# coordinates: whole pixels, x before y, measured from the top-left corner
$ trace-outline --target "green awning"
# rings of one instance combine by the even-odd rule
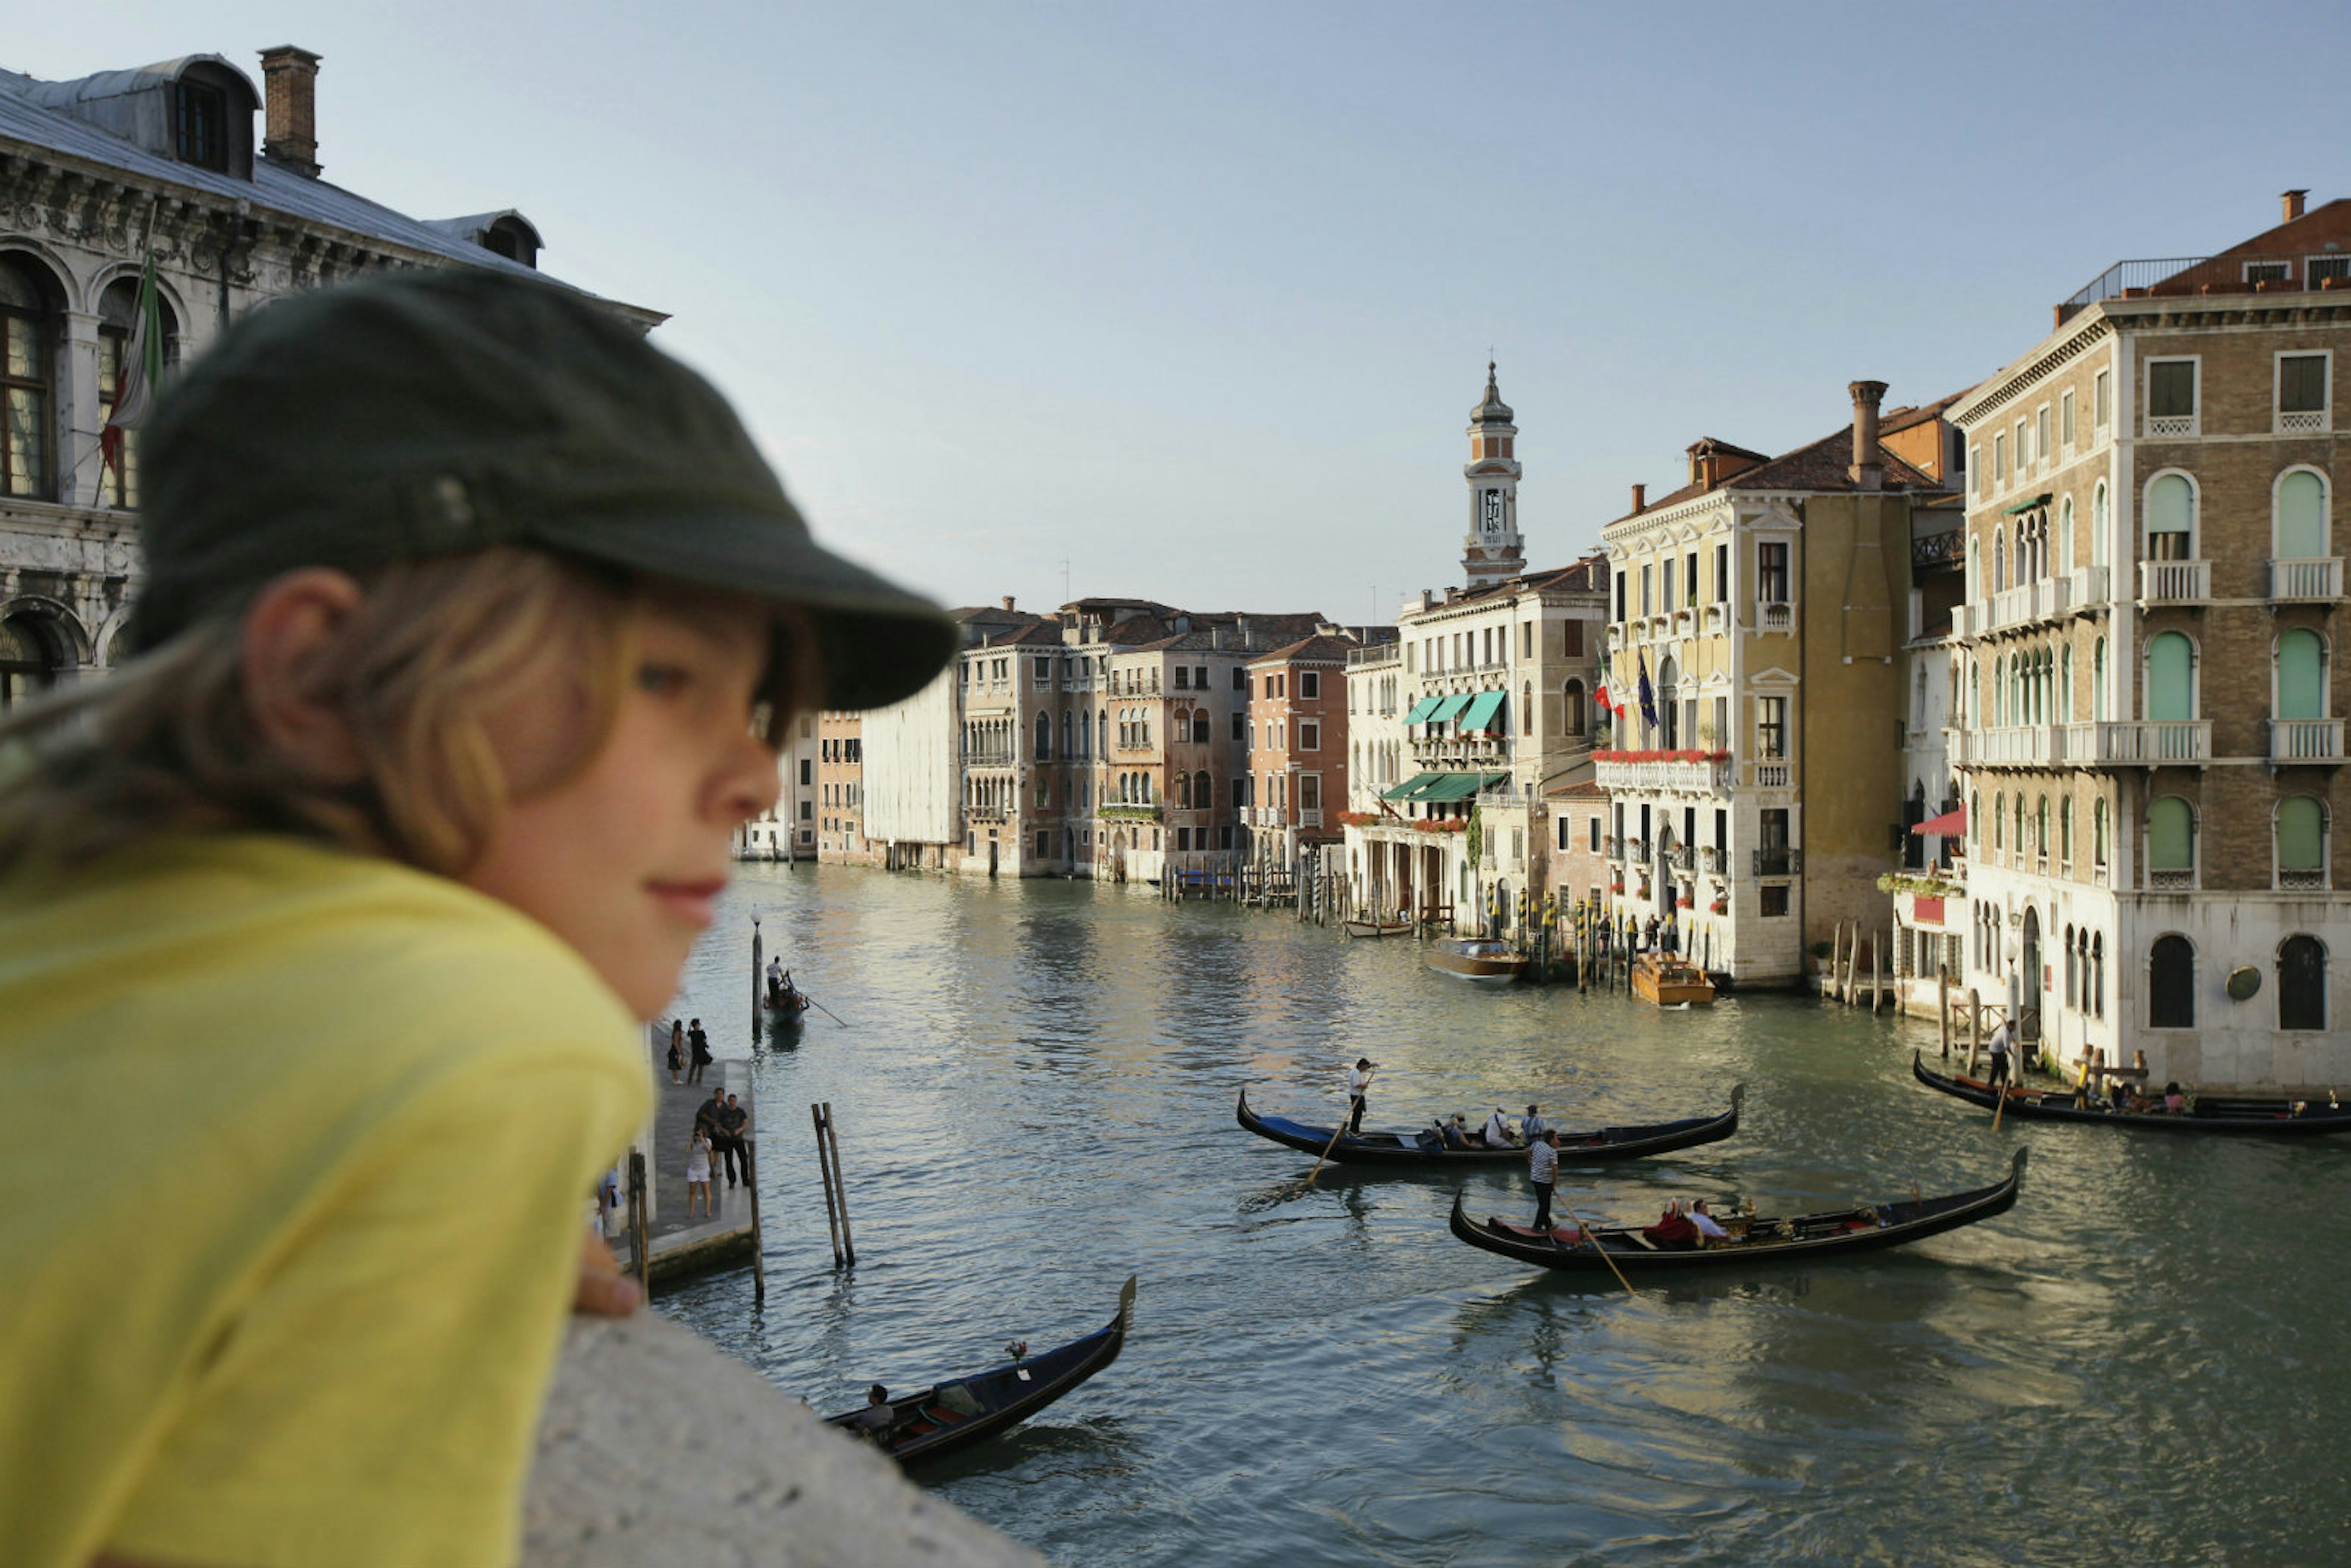
[[[1381,800],[1393,801],[1420,799],[1423,790],[1433,785],[1441,783],[1452,775],[1438,773],[1422,773],[1382,793]]]
[[[1507,778],[1508,774],[1494,772],[1466,771],[1447,773],[1433,776],[1439,781],[1415,798],[1426,802],[1450,801],[1468,799],[1478,794],[1489,785]]]
[[[1505,694],[1500,692],[1482,692],[1472,699],[1457,725],[1457,733],[1466,736],[1485,731],[1492,725],[1505,699]]]
[[[2001,516],[2013,515],[2032,511],[2045,507],[2053,498],[2053,494],[2045,492],[2019,502],[2003,509]]]
[[[1441,698],[1432,695],[1420,698],[1407,713],[1404,722],[1408,725],[1424,722],[1439,705]]]
[[[1456,695],[1444,697],[1434,711],[1430,714],[1426,722],[1445,722],[1457,716],[1473,700],[1468,695]]]

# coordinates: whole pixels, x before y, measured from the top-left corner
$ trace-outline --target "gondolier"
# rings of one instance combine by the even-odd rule
[[[1531,1145],[1530,1159],[1530,1180],[1536,1197],[1536,1212],[1532,1228],[1540,1233],[1548,1233],[1552,1228],[1552,1207],[1558,1172],[1557,1133],[1545,1127]]]
[[[1359,1134],[1365,1108],[1368,1085],[1378,1066],[1365,1057],[1359,1059],[1348,1074],[1347,1090],[1350,1103],[1349,1132]]]
[[[2009,1020],[2003,1019],[1994,1030],[1989,1041],[1990,1063],[1987,1081],[1992,1085],[2004,1087],[2011,1082],[2011,1061],[2012,1032]]]

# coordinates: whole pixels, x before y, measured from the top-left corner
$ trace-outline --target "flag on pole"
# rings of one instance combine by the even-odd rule
[[[102,488],[104,466],[110,465],[120,474],[124,432],[139,428],[152,413],[155,390],[162,374],[164,345],[153,253],[149,251],[142,269],[131,335],[126,345],[111,409],[100,436]]]
[[[1604,711],[1614,712],[1614,707],[1611,702],[1607,682],[1604,674],[1597,686],[1595,695],[1598,706]]]
[[[1646,667],[1646,653],[1638,655],[1638,702],[1645,724],[1651,728],[1657,727],[1659,721],[1654,700],[1654,693],[1649,676]]]

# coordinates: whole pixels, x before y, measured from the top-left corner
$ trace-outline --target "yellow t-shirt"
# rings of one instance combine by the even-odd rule
[[[0,883],[0,1563],[82,1563],[99,1551],[172,1563],[490,1563],[512,1559],[536,1419],[560,1340],[591,1186],[649,1112],[648,1070],[627,1009],[574,951],[538,924],[447,879],[286,839],[225,835],[147,845],[67,880]]]

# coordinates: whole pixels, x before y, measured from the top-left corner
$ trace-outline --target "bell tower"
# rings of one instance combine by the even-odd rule
[[[1468,433],[1470,439],[1470,460],[1463,471],[1469,490],[1470,523],[1464,543],[1463,565],[1468,586],[1473,589],[1496,584],[1523,571],[1525,559],[1517,521],[1516,493],[1521,468],[1514,456],[1515,428],[1512,410],[1500,399],[1495,378],[1495,364],[1490,361],[1482,402],[1473,409]]]

